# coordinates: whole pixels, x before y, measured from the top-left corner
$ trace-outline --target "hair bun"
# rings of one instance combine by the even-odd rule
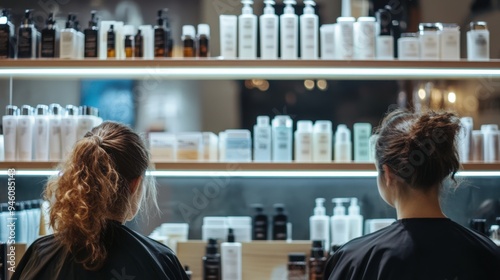
[[[454,113],[446,112],[435,112],[431,111],[426,114],[423,114],[419,117],[411,128],[408,136],[410,141],[408,141],[419,146],[426,144],[431,144],[435,146],[432,152],[436,151],[438,152],[443,151],[439,148],[451,148],[455,143],[456,138],[460,129],[460,120]]]

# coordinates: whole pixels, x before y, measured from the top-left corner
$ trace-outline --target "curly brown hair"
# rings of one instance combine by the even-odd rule
[[[124,125],[112,122],[104,122],[87,133],[83,139],[79,140],[66,160],[60,167],[60,176],[56,176],[49,179],[44,196],[51,203],[50,210],[50,225],[54,230],[54,236],[61,244],[73,254],[78,262],[87,270],[97,270],[101,268],[107,257],[107,248],[103,238],[110,221],[124,222],[133,218],[142,204],[140,200],[147,199],[152,201],[152,205],[157,207],[155,186],[150,177],[145,174],[150,164],[149,154],[140,136]],[[134,196],[129,186],[135,179],[140,181]],[[143,197],[137,200],[137,193]]]

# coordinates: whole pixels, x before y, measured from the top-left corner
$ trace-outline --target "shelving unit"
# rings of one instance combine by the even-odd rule
[[[331,60],[226,60],[214,58],[208,59],[187,59],[125,60],[95,60],[91,59],[79,60],[44,59],[28,60],[0,60],[0,78],[42,79],[67,78],[78,79],[82,78],[105,79],[111,78],[118,79],[151,79],[156,78],[176,80],[207,80],[280,79],[284,80],[305,79],[342,79],[357,80],[361,79],[378,80],[396,79],[400,80],[441,79],[485,79],[500,78],[500,60],[494,60],[482,62],[465,61],[367,61],[355,60],[351,61]]]

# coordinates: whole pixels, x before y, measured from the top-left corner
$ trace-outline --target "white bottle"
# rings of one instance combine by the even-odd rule
[[[313,125],[312,121],[301,120],[297,122],[297,129],[294,135],[295,140],[294,144],[295,150],[294,148],[295,160],[297,162],[313,162]]]
[[[15,205],[15,212],[14,217],[16,222],[15,233],[15,242],[18,243],[27,243],[28,241],[28,216],[26,211],[24,202],[16,202]]]
[[[78,113],[78,108],[72,105],[67,105],[64,116],[61,120],[61,146],[62,158],[65,158],[69,154],[77,140]]]
[[[280,34],[281,38],[280,42],[281,50],[281,59],[298,59],[298,38],[299,28],[298,17],[295,13],[295,9],[291,6],[296,4],[296,0],[285,0],[282,2],[286,5],[284,9],[284,13],[280,17]]]
[[[79,52],[79,37],[78,33],[74,28],[73,15],[70,14],[66,23],[66,28],[62,29],[60,33],[60,58],[65,59],[77,59]]]
[[[326,210],[324,206],[325,198],[316,198],[315,203],[316,201],[316,206],[314,209],[314,215],[310,217],[310,240],[323,240],[324,249],[327,251],[330,249],[330,223],[329,218],[326,214]]]
[[[349,60],[354,58],[354,26],[355,18],[351,17],[338,17],[337,21],[335,33],[335,46],[336,58],[342,60]]]
[[[420,42],[416,33],[403,33],[399,39],[398,40],[398,59],[401,60],[419,60],[420,58]]]
[[[94,127],[96,122],[94,114],[94,110],[92,107],[86,106],[83,106],[79,107],[79,113],[77,125],[76,139],[77,141],[84,138],[85,135]]]
[[[219,162],[225,162],[226,160],[226,132],[220,132],[219,135],[219,148],[218,146],[219,154]]]
[[[9,207],[7,203],[1,203],[0,206],[0,241],[2,242],[6,242],[9,236],[9,228],[7,227],[8,223],[7,220],[10,216],[10,212],[7,207]]]
[[[350,202],[350,206],[348,208],[348,213],[349,235],[349,240],[362,236],[363,230],[363,217],[360,213],[360,208],[358,204],[358,199],[356,198],[351,198]]]
[[[337,205],[334,208],[333,215],[331,218],[331,245],[342,245],[349,241],[349,221],[347,216],[345,206],[344,208],[343,203],[348,202],[348,200],[343,198],[335,198],[331,201]]]
[[[347,126],[343,124],[339,124],[335,136],[335,151],[334,153],[336,162],[344,162],[344,163],[352,161],[352,150],[351,133]]]
[[[490,36],[486,22],[470,22],[470,31],[467,32],[467,56],[468,60],[489,60],[490,56]]]
[[[332,125],[331,121],[325,121],[316,121],[314,126],[313,143],[313,162],[324,162],[328,163],[332,161]]]
[[[279,22],[278,17],[275,13],[275,10],[272,5],[276,4],[274,0],[265,0],[266,7],[264,9],[264,14],[260,16],[260,37],[261,50],[260,54],[262,59],[278,59],[278,26]]]
[[[49,153],[49,126],[48,105],[37,105],[35,112],[34,135],[33,139],[34,149],[34,161],[48,161]]]
[[[242,10],[242,14],[238,18],[238,29],[239,27],[238,36],[239,58],[248,59],[257,59],[257,16],[253,14],[253,10],[251,6],[253,4],[253,0],[242,0],[243,7]]]
[[[324,59],[335,59],[335,30],[336,28],[334,24],[325,24],[320,27],[320,40],[321,58]]]
[[[23,105],[21,108],[21,113],[17,120],[17,133],[16,137],[17,145],[17,160],[22,161],[32,161],[33,157],[33,131],[34,125],[33,108],[28,105]]]
[[[371,60],[375,59],[376,55],[375,45],[376,23],[376,19],[373,17],[360,17],[356,23],[354,23],[354,54],[356,59],[367,60]]]
[[[251,162],[252,156],[251,147],[251,134],[249,130],[239,129],[232,129],[226,130],[225,139],[225,162]]]
[[[233,59],[237,57],[237,17],[233,15],[220,15],[220,42],[221,54],[222,58],[227,59]]]
[[[293,123],[292,119],[288,116],[284,115],[278,115],[273,119],[272,124],[272,162],[292,162],[292,129]]]
[[[419,31],[420,53],[420,58],[423,60],[439,60],[440,56],[440,51],[439,26],[434,23],[419,23]]]
[[[233,231],[230,227],[228,237],[226,242],[221,243],[221,257],[222,279],[241,280],[242,278],[242,248],[241,243],[235,241]]]
[[[355,123],[353,128],[354,132],[354,162],[370,162],[370,145],[369,141],[372,131],[372,127],[370,123]]]
[[[17,106],[9,105],[6,108],[6,114],[2,118],[3,131],[4,139],[4,160],[7,161],[12,161],[10,162],[16,161],[16,147],[17,121],[19,110]]]
[[[319,48],[318,46],[319,42],[318,38],[319,34],[319,18],[315,13],[314,6],[317,4],[312,0],[304,0],[305,7],[303,13],[300,17],[300,33],[301,59],[318,59],[319,52]]]
[[[471,145],[473,126],[473,118],[471,117],[463,117],[460,119],[461,123],[461,128],[459,136],[459,142],[460,146],[459,151],[459,157],[461,162],[464,163],[470,162],[472,157],[470,152],[471,150]]]
[[[483,133],[483,161],[486,163],[492,163],[498,161],[497,157],[499,148],[499,136],[498,125],[492,124],[481,125],[481,130]]]
[[[441,24],[439,33],[440,39],[440,60],[460,60],[460,27],[456,24]]]
[[[254,127],[253,133],[254,139],[254,143],[253,156],[255,162],[271,162],[271,131],[270,120],[268,116],[257,116],[257,123]]]
[[[50,115],[49,120],[49,161],[59,161],[62,159],[61,154],[61,125],[62,107],[58,104],[51,104],[49,107],[49,111]]]

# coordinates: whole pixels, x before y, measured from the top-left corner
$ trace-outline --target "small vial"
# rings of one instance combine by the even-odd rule
[[[110,58],[115,58],[116,56],[116,40],[115,36],[114,25],[110,25],[110,29],[107,32],[107,57]]]
[[[132,35],[126,35],[125,40],[125,54],[126,58],[133,58],[134,56],[134,39]]]
[[[183,33],[182,37],[183,45],[183,56],[186,57],[195,57],[196,52],[195,41],[195,30],[194,26],[190,25],[184,25],[183,28]]]
[[[134,42],[135,40],[134,56],[137,58],[142,58],[144,55],[144,43],[143,36],[140,29],[139,31],[138,29],[136,36],[135,34]]]
[[[210,26],[207,24],[199,24],[198,27],[198,32],[197,41],[198,39],[197,57],[209,57],[210,55],[209,40],[210,42]]]

